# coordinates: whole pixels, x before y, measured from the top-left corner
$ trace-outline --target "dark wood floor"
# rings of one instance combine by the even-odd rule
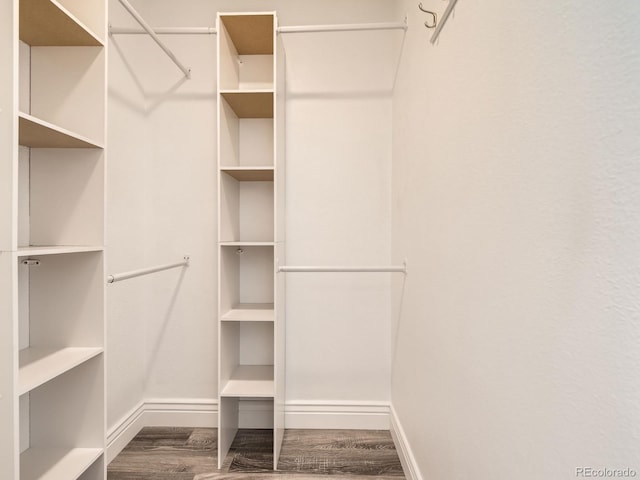
[[[322,480],[323,476],[331,475],[331,480],[404,480],[400,462],[390,435],[388,431],[338,430],[286,430],[279,462],[279,472],[272,471],[272,432],[268,430],[240,430],[220,471],[217,467],[216,429],[173,427],[148,427],[143,429],[111,463],[108,468],[108,480],[275,480],[282,478],[289,480]]]

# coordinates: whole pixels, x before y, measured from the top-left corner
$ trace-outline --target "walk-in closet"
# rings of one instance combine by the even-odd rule
[[[549,479],[634,477],[640,474],[640,262],[637,252],[640,236],[640,3],[536,2],[453,0],[1,0],[0,5],[0,480],[306,480]]]

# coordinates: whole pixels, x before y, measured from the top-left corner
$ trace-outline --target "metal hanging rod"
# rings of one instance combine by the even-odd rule
[[[380,273],[407,273],[407,265],[404,261],[402,265],[392,266],[278,266],[277,271],[279,273],[305,273],[309,272],[322,273],[343,273],[347,272]]]
[[[191,78],[190,70],[181,63],[167,46],[162,43],[158,36],[149,25],[131,5],[127,0],[119,0],[120,3],[128,12],[152,38],[169,57],[181,70],[187,78]]]
[[[156,35],[213,35],[218,33],[215,27],[157,27],[152,29]],[[109,28],[109,33],[113,35],[122,34],[147,34],[147,31],[143,29],[120,27],[114,27],[110,25]]]
[[[430,40],[430,43],[435,44],[439,36],[442,29],[447,22],[458,0],[449,0],[447,7],[443,13],[440,20],[435,27],[433,34]]]
[[[189,266],[190,258],[189,256],[184,256],[183,261],[169,264],[159,265],[159,266],[142,269],[107,276],[107,283],[114,283],[119,281],[128,279],[153,273],[161,271],[185,266]]]
[[[377,30],[401,30],[406,31],[408,28],[406,16],[403,22],[395,23],[379,23],[357,24],[316,25],[296,26],[284,26],[276,28],[278,33],[298,33],[321,32],[354,31]]]
[[[380,30],[401,30],[406,31],[408,28],[406,17],[403,22],[397,23],[379,23],[357,24],[318,25],[296,26],[284,26],[276,28],[278,33],[299,33],[322,32],[355,31]],[[212,27],[162,27],[153,29],[149,27],[156,35],[208,35],[217,34],[216,28]],[[142,34],[149,33],[147,29],[141,30],[141,29],[117,27],[109,26],[109,33],[113,35],[120,34]],[[121,2],[127,0],[120,0]]]

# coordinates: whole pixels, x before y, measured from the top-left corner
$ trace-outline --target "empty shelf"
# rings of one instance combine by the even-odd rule
[[[55,0],[20,0],[20,17],[19,22],[20,40],[32,46],[103,46],[103,42],[71,13]]]
[[[27,450],[20,455],[20,480],[47,480],[76,479],[80,477],[84,471],[88,469],[103,453],[102,449],[96,448],[78,448],[68,449],[35,447]]]
[[[220,246],[225,247],[268,247],[270,246],[272,247],[276,244],[273,242],[247,242],[239,241],[233,242],[235,241],[223,242],[220,242]]]
[[[274,171],[273,167],[221,167],[221,171],[239,181],[273,181],[274,177]]]
[[[261,54],[265,55],[273,54],[274,38],[274,18],[272,14],[264,14],[260,15],[221,15],[220,18],[230,37],[239,55],[256,55]]]
[[[221,96],[225,99],[238,118],[273,118],[273,91],[265,90],[246,91],[234,90],[221,91]]]
[[[221,395],[231,397],[274,397],[274,380],[273,365],[266,366],[262,365],[241,365],[235,369],[230,379],[222,389]]]
[[[240,322],[244,321],[265,322],[274,322],[274,304],[240,304],[222,315],[221,318],[222,321],[235,321]]]
[[[26,247],[18,247],[18,257],[24,257],[40,255],[47,255],[64,254],[75,253],[98,252],[103,251],[105,247],[99,246],[30,246]]]
[[[98,355],[102,353],[103,349],[95,347],[89,348],[79,348],[67,347],[63,348],[43,347],[32,347],[20,351],[19,356],[20,370],[19,368],[18,394],[21,395],[30,391]]]
[[[27,147],[40,148],[103,148],[99,144],[87,138],[30,115],[21,112],[19,115],[19,144]]]

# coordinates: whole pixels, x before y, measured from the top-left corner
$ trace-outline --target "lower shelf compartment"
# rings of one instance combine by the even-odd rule
[[[246,321],[269,322],[274,322],[274,305],[272,304],[238,304],[232,309],[228,311],[221,316],[221,321]]]
[[[22,453],[20,457],[20,480],[73,480],[77,479],[103,454],[103,450],[99,448],[75,448],[71,449],[53,448],[33,447]]]
[[[239,365],[234,371],[230,379],[222,389],[221,396],[234,397],[253,397],[257,398],[266,397],[273,397],[275,392],[274,385],[274,367],[271,365]]]
[[[80,348],[66,347],[62,348],[42,347],[32,347],[20,351],[20,364],[18,388],[19,394],[21,395],[43,384],[102,353],[103,349],[90,347],[84,348]]]

